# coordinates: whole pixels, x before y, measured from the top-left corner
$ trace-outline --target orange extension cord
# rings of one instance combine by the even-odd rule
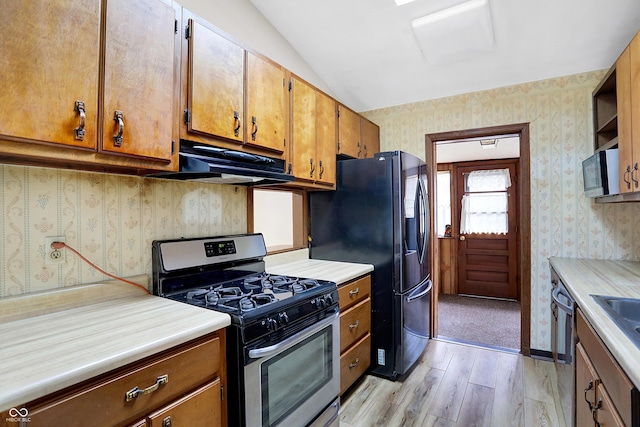
[[[88,264],[93,268],[105,275],[109,277],[132,285],[142,289],[147,293],[150,293],[147,288],[136,283],[113,275],[103,270],[87,259],[76,250],[63,242],[53,242],[51,246],[53,249],[58,250],[66,248],[72,252]]]

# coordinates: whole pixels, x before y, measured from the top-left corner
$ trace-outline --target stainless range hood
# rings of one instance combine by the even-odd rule
[[[285,168],[285,160],[258,155],[185,141],[181,141],[179,157],[179,171],[146,175],[151,177],[212,183],[254,186],[279,184],[293,181],[295,177],[284,172]]]

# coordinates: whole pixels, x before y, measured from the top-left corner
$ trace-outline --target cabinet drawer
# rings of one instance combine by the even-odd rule
[[[220,380],[218,379],[210,383],[160,409],[160,410],[148,416],[148,426],[153,427],[163,427],[167,425],[197,427],[221,427],[221,407]]]
[[[371,347],[371,337],[368,333],[363,339],[340,357],[340,370],[341,376],[340,380],[341,388],[341,395],[370,367]]]
[[[577,314],[576,319],[578,340],[584,348],[598,375],[612,400],[615,404],[618,412],[626,425],[632,426],[632,393],[634,386],[609,352],[580,310],[576,310]]]
[[[369,298],[343,313],[340,317],[340,352],[342,353],[354,343],[366,335],[370,331],[371,308],[371,303]]]
[[[28,409],[32,427],[57,425],[72,426],[112,426],[130,422],[176,399],[198,386],[219,376],[221,365],[221,338],[216,334],[175,348],[106,375],[98,380],[72,388],[45,401],[25,405]],[[142,390],[154,385],[160,376],[167,376],[168,381],[156,389],[126,401],[126,394],[136,387]]]
[[[371,288],[371,275],[366,276],[343,285],[338,289],[340,310],[343,311],[361,301],[369,297]]]

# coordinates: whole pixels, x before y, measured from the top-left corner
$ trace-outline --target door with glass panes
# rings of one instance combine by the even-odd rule
[[[471,165],[459,165],[456,169],[457,182],[456,186],[458,243],[458,293],[462,294],[520,300],[517,283],[517,226],[516,222],[517,196],[516,174],[517,159],[492,162],[484,162]]]

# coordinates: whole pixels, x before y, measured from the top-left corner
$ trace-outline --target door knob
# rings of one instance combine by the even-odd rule
[[[464,235],[460,235],[459,238],[459,240],[463,241],[467,239],[466,238]]]

